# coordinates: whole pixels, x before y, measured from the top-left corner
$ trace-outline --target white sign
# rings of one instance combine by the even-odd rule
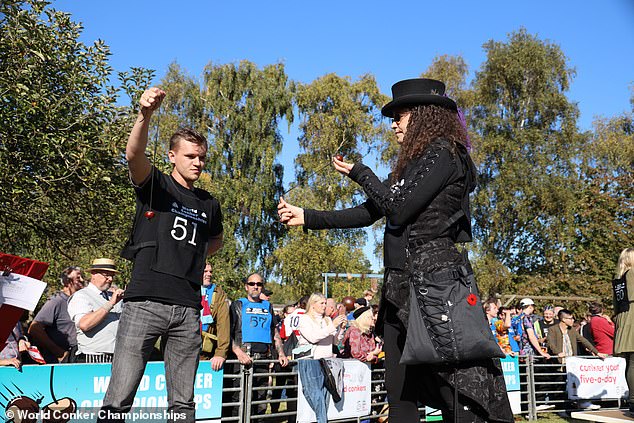
[[[357,360],[347,360],[344,361],[344,390],[341,401],[335,404],[331,396],[327,415],[329,421],[334,420],[364,416],[369,415],[371,410],[371,371],[368,365]],[[316,416],[303,394],[301,378],[298,378],[297,422],[298,423],[305,423],[316,422]]]
[[[629,393],[625,377],[625,368],[626,364],[624,358],[610,357],[603,360],[574,357],[566,357],[567,387],[568,397],[571,399],[614,399],[626,397]]]
[[[0,305],[6,304],[31,311],[34,310],[43,292],[46,287],[46,283],[33,278],[15,273],[9,273],[7,277],[0,273]]]

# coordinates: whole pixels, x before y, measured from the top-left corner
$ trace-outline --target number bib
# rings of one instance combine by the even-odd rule
[[[204,202],[196,198],[187,197],[181,196],[169,196],[169,203],[163,201],[163,209],[159,215],[156,254],[156,259],[152,267],[155,271],[183,278],[198,285],[202,284],[202,277],[209,236],[209,211],[204,206]]]
[[[201,285],[209,239],[212,229],[221,217],[215,208],[217,201],[206,191],[199,189],[189,190],[177,184],[174,179],[153,168],[155,180],[153,188],[150,181],[146,181],[143,187],[137,189],[137,208],[134,226],[129,240],[121,254],[123,257],[134,261],[138,250],[154,246],[155,252],[150,268],[154,271],[183,279],[195,284]],[[145,212],[149,210],[151,191],[153,189],[152,210],[156,215],[151,219],[145,218]]]
[[[614,305],[614,309],[616,314],[623,313],[621,312],[629,311],[630,306],[629,301],[629,296],[627,288],[626,275],[629,271],[623,274],[621,278],[612,280],[612,282]]]
[[[271,331],[272,316],[270,310],[270,304],[268,301],[252,302],[245,298],[240,299],[242,306],[242,341],[251,343],[256,342],[268,344],[272,344]]]

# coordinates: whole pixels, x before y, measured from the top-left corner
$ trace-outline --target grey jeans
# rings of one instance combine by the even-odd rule
[[[125,302],[119,324],[116,341],[111,377],[99,417],[98,422],[122,421],[119,419],[107,417],[130,411],[135,395],[154,345],[160,336],[163,349],[168,403],[168,412],[180,423],[195,422],[194,382],[199,360],[201,345],[199,311],[195,308],[176,305],[168,305],[151,301]],[[169,417],[170,422],[175,420]]]

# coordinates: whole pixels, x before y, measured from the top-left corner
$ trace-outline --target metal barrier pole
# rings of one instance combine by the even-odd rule
[[[226,360],[224,368],[222,395],[222,415],[221,420],[223,423],[228,422],[234,422],[241,423],[243,414],[242,410],[243,390],[243,378],[241,366],[237,360]]]
[[[242,422],[246,423],[250,422],[251,418],[252,387],[253,385],[253,366],[254,364],[253,361],[251,367],[246,367],[242,365],[241,366],[243,374],[242,382],[243,380],[241,404],[242,410],[241,409]]]
[[[528,410],[528,420],[537,420],[536,401],[535,389],[534,366],[534,359],[533,355],[526,355],[527,371]]]

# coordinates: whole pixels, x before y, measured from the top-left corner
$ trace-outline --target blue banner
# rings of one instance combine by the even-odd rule
[[[507,355],[506,358],[500,360],[502,368],[506,386],[508,392],[516,391],[520,391],[520,387],[519,366],[518,357],[516,356]]]
[[[111,364],[61,364],[59,365],[25,365],[19,370],[12,367],[0,367],[0,417],[8,421],[6,413],[11,406],[13,411],[27,407],[33,408],[35,403],[41,409],[45,409],[47,405],[76,403],[77,409],[87,411],[76,420],[96,420],[97,415],[88,415],[99,411],[110,380]],[[201,361],[194,381],[196,410],[196,419],[212,419],[221,417],[223,371],[212,371],[210,361]],[[146,368],[135,397],[133,409],[158,410],[158,414],[165,414],[168,406],[164,366],[163,362],[149,362]]]

